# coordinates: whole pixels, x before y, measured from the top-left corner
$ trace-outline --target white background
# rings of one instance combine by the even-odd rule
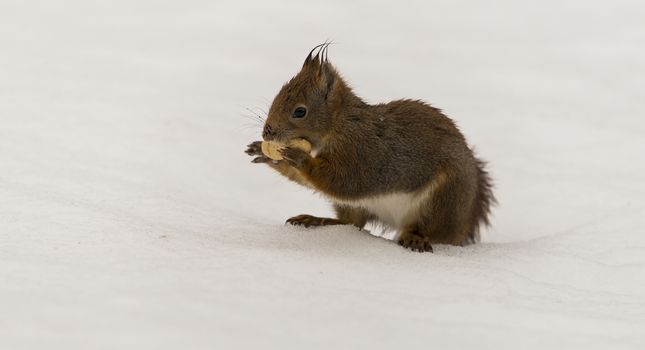
[[[645,8],[640,1],[426,1],[379,3],[372,1],[234,1],[0,1],[0,349],[220,349],[245,347],[285,349],[380,348],[494,349],[547,348],[645,348],[645,137]],[[465,248],[437,246],[434,254],[411,253],[390,242],[346,226],[308,230],[283,226],[284,219],[300,213],[331,215],[329,205],[320,197],[281,178],[264,165],[250,164],[244,145],[259,138],[261,128],[247,108],[263,114],[281,85],[297,72],[310,47],[331,38],[330,58],[358,94],[373,104],[403,97],[424,99],[454,118],[480,156],[489,161],[499,203],[482,244]]]

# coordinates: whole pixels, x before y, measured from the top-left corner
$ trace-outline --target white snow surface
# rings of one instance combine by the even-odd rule
[[[643,1],[401,1],[386,3],[367,1],[3,1],[0,5],[0,349],[222,349],[245,348],[306,349],[366,348],[507,349],[645,349],[645,15]],[[308,229],[284,226],[284,219],[297,214],[332,215],[324,198],[285,180],[264,165],[251,164],[244,145],[259,138],[261,125],[248,116],[264,113],[280,86],[296,73],[310,48],[326,39],[335,39],[328,55],[357,93],[373,104],[403,97],[427,100],[454,118],[480,156],[489,161],[499,203],[481,244],[467,247],[435,246],[435,254],[419,254],[349,226]]]

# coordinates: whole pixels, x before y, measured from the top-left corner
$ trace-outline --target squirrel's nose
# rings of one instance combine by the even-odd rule
[[[266,124],[264,127],[263,131],[262,136],[264,140],[268,141],[272,140],[275,136],[275,133],[270,125]]]

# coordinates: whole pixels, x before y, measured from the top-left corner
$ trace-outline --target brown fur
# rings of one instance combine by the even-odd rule
[[[285,142],[297,138],[304,138],[311,142],[315,157],[299,149],[287,148],[282,153],[284,160],[276,162],[264,157],[259,150],[259,141],[248,146],[247,153],[256,157],[253,162],[266,163],[290,179],[324,194],[334,202],[337,219],[325,219],[304,215],[289,219],[290,223],[308,226],[349,223],[361,228],[369,221],[381,222],[381,218],[364,207],[349,204],[369,198],[394,194],[423,194],[414,216],[407,219],[397,238],[399,244],[417,251],[431,251],[434,243],[462,245],[479,241],[479,226],[487,225],[491,205],[495,202],[490,179],[484,168],[484,162],[476,158],[454,123],[438,109],[418,100],[398,100],[385,104],[369,105],[356,96],[325,57],[327,45],[321,45],[317,55],[309,54],[300,72],[284,85],[272,103],[263,133],[263,139]],[[307,108],[307,115],[301,119],[292,116],[297,107]]]

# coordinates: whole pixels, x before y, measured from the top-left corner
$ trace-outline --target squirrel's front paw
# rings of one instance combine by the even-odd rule
[[[293,147],[286,147],[280,151],[282,156],[287,163],[292,166],[296,168],[301,168],[306,165],[311,158],[310,153],[306,152],[301,149]]]
[[[263,154],[262,151],[262,141],[256,141],[246,146],[248,147],[245,151],[249,156],[255,156],[255,158],[251,161],[254,163],[265,163],[271,160]]]

